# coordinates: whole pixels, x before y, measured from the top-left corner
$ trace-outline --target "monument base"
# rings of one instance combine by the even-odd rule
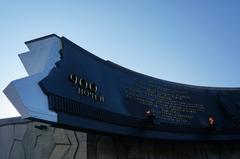
[[[0,119],[0,158],[3,159],[240,159],[240,149],[239,142],[190,142],[146,140],[127,137],[111,136],[105,136],[92,134],[52,127],[48,124],[26,120],[17,117],[17,118]]]

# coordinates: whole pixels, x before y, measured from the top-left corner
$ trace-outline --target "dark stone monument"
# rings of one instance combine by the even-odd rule
[[[102,158],[215,158],[210,155],[213,151],[219,153],[212,155],[220,158],[225,155],[221,151],[224,146],[229,157],[229,152],[224,145],[226,144],[231,145],[234,150],[237,143],[240,139],[240,88],[217,88],[193,86],[166,81],[147,76],[122,67],[112,62],[101,59],[73,43],[64,37],[59,37],[53,34],[48,36],[26,42],[30,51],[19,55],[30,77],[12,81],[4,91],[9,99],[24,118],[50,124],[51,127],[61,128],[76,131],[81,131],[88,132],[87,151],[88,158],[101,158],[100,152],[104,154]],[[35,128],[46,129],[44,125]],[[195,146],[199,150],[194,150]]]

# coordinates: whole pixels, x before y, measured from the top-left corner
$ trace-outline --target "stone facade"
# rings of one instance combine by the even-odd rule
[[[44,124],[39,122],[32,122],[18,118],[7,119],[1,120],[0,125],[0,158],[3,159],[87,159],[87,134],[81,132],[69,130],[62,129],[49,126],[48,124]]]
[[[240,159],[240,142],[214,142],[210,143],[204,142],[188,142],[164,141],[146,140],[126,137],[112,136],[105,136],[86,133],[58,128],[53,127],[47,124],[25,120],[18,118],[12,118],[8,119],[4,119],[0,120],[0,159]]]

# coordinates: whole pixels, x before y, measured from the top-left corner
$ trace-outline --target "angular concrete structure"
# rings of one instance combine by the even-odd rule
[[[147,140],[134,138],[115,136],[104,136],[57,128],[53,127],[50,125],[38,122],[34,122],[18,118],[0,119],[0,158],[3,159],[240,159],[240,147],[238,142],[214,142],[210,143],[204,142],[187,142],[165,141]]]
[[[42,91],[38,84],[40,80],[47,76],[51,70],[55,67],[55,63],[60,60],[60,56],[59,52],[62,47],[60,39],[55,35],[49,35],[49,36],[32,41],[25,42],[30,51],[25,53],[19,54],[19,56],[29,76],[24,78],[12,81],[6,88],[4,91],[5,94],[21,115],[24,118],[34,118],[56,122],[57,120],[57,115],[55,112],[49,111],[48,106],[48,102],[47,97]]]

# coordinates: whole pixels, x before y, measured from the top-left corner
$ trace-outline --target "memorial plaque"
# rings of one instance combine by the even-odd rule
[[[87,131],[91,131],[148,138],[179,140],[240,140],[240,88],[216,88],[193,86],[170,82],[158,79],[138,73],[120,66],[109,61],[106,61],[92,54],[63,37],[59,37],[52,35],[60,41],[61,45],[59,51],[59,59],[54,61],[54,67],[51,66],[48,72],[39,78],[38,83],[47,98],[47,109],[49,109],[48,116],[55,116],[49,120],[44,117],[40,117],[41,120],[50,122],[59,126],[63,126],[72,129],[79,129]],[[40,119],[32,114],[26,118],[36,119]],[[43,39],[38,39],[36,41],[40,41]],[[35,41],[30,41],[30,44]],[[49,113],[56,113],[53,115]]]

